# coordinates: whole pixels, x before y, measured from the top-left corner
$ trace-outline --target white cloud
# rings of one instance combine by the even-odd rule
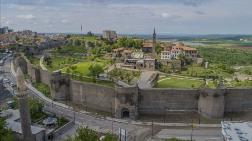
[[[170,14],[168,13],[161,13],[161,16],[164,18],[170,17]]]
[[[35,19],[35,16],[31,14],[26,14],[28,15],[17,15],[17,18],[21,19],[30,20]]]
[[[65,19],[63,19],[62,18],[61,23],[65,24],[70,23],[69,20]]]

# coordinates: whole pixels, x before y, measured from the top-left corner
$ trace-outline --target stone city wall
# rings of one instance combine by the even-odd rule
[[[252,111],[252,89],[226,89],[225,96],[225,112],[235,112],[248,111]]]
[[[59,72],[55,72],[51,73],[47,71],[33,67],[30,63],[26,63],[21,57],[15,61],[15,65],[21,65],[23,70],[36,82],[42,82],[49,85],[54,99],[57,100],[69,100],[78,105],[82,105],[87,108],[105,112],[113,113],[116,117],[121,118],[125,115],[131,118],[137,117],[138,115],[145,114],[152,114],[161,115],[166,112],[179,111],[181,112],[186,111],[197,111],[203,116],[211,118],[222,118],[225,112],[231,112],[252,111],[252,89],[205,89],[204,91],[200,90],[178,89],[160,89],[156,88],[146,89],[140,89],[136,86],[127,88],[118,88],[120,87],[113,88],[89,83],[81,82],[70,79],[70,77],[64,75]]]
[[[87,108],[89,108],[97,110],[111,113],[111,110],[113,114],[114,112],[115,91],[114,88],[107,87],[94,84],[81,82],[73,80],[71,80],[71,98],[72,102],[73,102],[84,107],[87,106]]]
[[[138,101],[139,101],[138,105],[139,103],[138,111],[139,109],[139,114],[154,114],[161,115],[165,113],[165,112],[174,111],[197,111],[198,107],[198,101],[197,97],[198,93],[198,90],[189,90],[169,89],[158,89],[152,88],[154,89],[143,89],[139,90],[139,97]]]

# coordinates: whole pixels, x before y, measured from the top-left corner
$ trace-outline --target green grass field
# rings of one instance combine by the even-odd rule
[[[177,88],[192,89],[196,89],[200,87],[204,82],[201,80],[194,80],[183,78],[167,77],[168,78],[164,78],[164,79],[159,81],[157,86],[155,87],[160,88]]]
[[[94,82],[90,75],[89,67],[93,64],[96,64],[94,63],[101,65],[104,69],[111,63],[109,62],[111,61],[107,60],[96,59],[95,61],[85,60],[87,61],[83,62],[67,67],[64,68],[63,67],[62,72],[67,74],[71,74],[71,77],[76,80],[91,83],[95,83],[101,85],[112,87],[114,87],[115,83],[111,81],[96,80],[96,82]]]
[[[230,87],[241,88],[252,88],[252,80],[247,80],[243,81],[237,81],[239,82],[235,81],[231,81],[231,83]]]
[[[107,60],[100,60],[92,61],[86,60],[88,61],[82,62],[74,65],[72,65],[77,67],[75,69],[71,69],[70,65],[69,67],[66,67],[61,70],[63,71],[61,72],[67,73],[71,73],[80,75],[85,76],[90,76],[89,73],[90,75],[89,67],[93,64],[98,64],[102,66],[104,68],[106,68],[109,63]]]
[[[53,56],[52,59],[52,64],[49,66],[45,64],[45,61],[44,63],[46,66],[48,70],[53,71],[64,68],[64,67],[74,64],[76,64],[79,60],[73,58],[68,56],[61,57],[59,56]]]
[[[181,75],[185,76],[194,77],[203,78],[213,76],[211,77],[216,76],[223,76],[225,78],[231,78],[232,76],[233,75],[229,73],[228,70],[225,70],[221,68],[221,67],[216,64],[209,64],[209,65],[208,69],[206,69],[202,66],[193,65],[187,66],[187,70],[183,71],[181,71]]]

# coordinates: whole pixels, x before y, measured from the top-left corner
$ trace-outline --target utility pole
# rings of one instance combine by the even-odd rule
[[[154,127],[153,123],[153,119],[152,122],[151,126],[152,130],[152,138],[154,136],[153,125]]]
[[[191,128],[192,126],[191,135],[191,141],[193,141],[193,134],[194,124],[192,119],[192,123]]]

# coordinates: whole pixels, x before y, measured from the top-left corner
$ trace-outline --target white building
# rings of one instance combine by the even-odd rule
[[[222,130],[222,134],[224,141],[252,141],[252,122],[235,122],[223,121],[222,123],[221,121]]]
[[[172,58],[172,56],[171,51],[162,51],[161,54],[161,59],[164,60],[171,60]]]
[[[182,54],[186,56],[187,57],[194,59],[198,57],[197,56],[198,54],[196,49],[194,48],[192,48],[188,47],[181,43],[177,43],[176,45],[169,47],[164,47],[164,51],[161,52],[161,58],[162,60],[166,60],[177,59],[178,55]]]

